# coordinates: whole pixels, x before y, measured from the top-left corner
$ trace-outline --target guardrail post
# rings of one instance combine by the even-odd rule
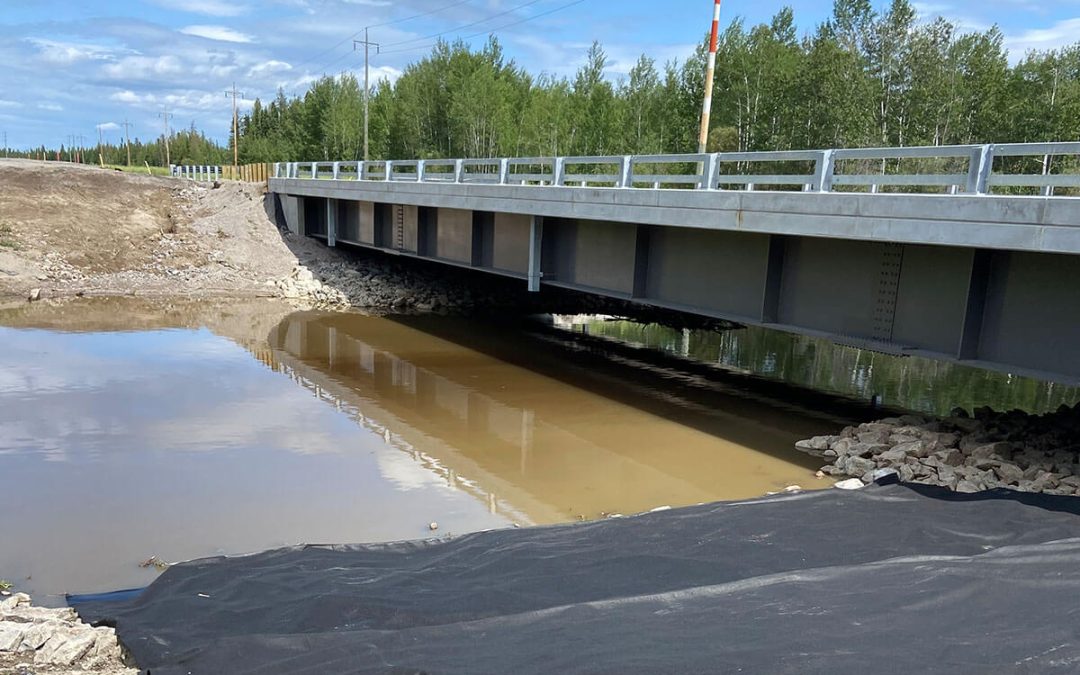
[[[366,166],[366,162],[362,161],[357,161],[356,172],[357,180],[363,180],[366,178],[365,173]]]
[[[717,185],[719,174],[719,153],[712,153],[707,156],[705,161],[702,166],[702,173],[699,180],[698,189],[715,189]]]
[[[311,173],[311,179],[318,179],[318,171],[316,162],[312,162],[310,167]]]
[[[339,178],[340,168],[340,162],[334,161],[332,167],[332,177],[335,181]]]
[[[506,185],[509,181],[509,159],[505,158],[499,159],[499,185]]]
[[[966,192],[973,194],[985,195],[989,193],[989,178],[992,172],[994,145],[983,145],[973,151],[969,161],[969,171]]]
[[[1051,155],[1046,153],[1043,157],[1041,175],[1045,176],[1049,175],[1050,169]],[[1044,185],[1041,191],[1041,195],[1045,197],[1053,196],[1054,192],[1054,185]]]
[[[464,160],[460,159],[456,159],[454,162],[454,182],[459,183],[463,182],[464,178]]]
[[[393,160],[386,160],[384,163],[385,169],[384,181],[392,181],[392,170]]]
[[[416,172],[417,179],[416,177],[417,182],[424,182],[426,173],[426,161],[421,159],[417,161]]]
[[[633,166],[633,157],[629,155],[624,155],[620,161],[620,169],[617,187],[624,188],[629,188],[633,186],[632,180]]]
[[[273,165],[273,177],[275,178],[279,178],[280,162],[275,162]]]
[[[554,157],[553,176],[553,186],[563,186],[565,179],[565,157]]]
[[[814,191],[821,192],[830,192],[832,189],[832,182],[834,173],[835,165],[833,150],[823,150],[820,155],[815,161]]]

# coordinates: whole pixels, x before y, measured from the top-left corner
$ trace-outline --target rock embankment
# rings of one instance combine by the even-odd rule
[[[29,595],[17,593],[0,601],[0,672],[52,674],[50,673],[105,673],[111,675],[136,675],[138,671],[126,665],[122,649],[112,628],[91,626],[80,621],[72,608],[48,608],[32,606]]]
[[[1003,413],[984,408],[977,409],[973,417],[958,408],[949,418],[928,418],[916,415],[905,415],[845,428],[837,435],[815,437],[796,443],[797,449],[823,458],[830,462],[820,470],[827,475],[856,477],[869,484],[876,469],[895,469],[902,481],[942,486],[961,492],[972,492],[1001,487],[1024,491],[1063,495],[1080,495],[1080,407],[1061,406],[1056,412],[1038,416],[1018,411]]]
[[[306,301],[320,307],[341,308],[351,307],[372,311],[463,312],[472,310],[478,305],[498,305],[503,294],[488,292],[475,293],[463,284],[435,278],[430,274],[407,271],[400,266],[374,257],[357,257],[350,260],[312,260],[302,264],[298,263],[289,274],[266,282],[281,297]]]

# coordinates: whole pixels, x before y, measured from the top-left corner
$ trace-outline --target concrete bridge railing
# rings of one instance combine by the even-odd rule
[[[275,162],[273,177],[332,180],[395,181],[438,183],[628,188],[773,190],[815,192],[877,192],[895,189],[913,193],[992,194],[995,189],[1035,189],[1043,196],[1055,196],[1056,188],[1080,189],[1080,173],[1067,173],[1062,170],[1080,171],[1080,163],[1070,166],[1060,158],[1080,158],[1080,142],[1035,143],[916,147],[611,156],[301,162]],[[914,173],[903,164],[918,164]]]

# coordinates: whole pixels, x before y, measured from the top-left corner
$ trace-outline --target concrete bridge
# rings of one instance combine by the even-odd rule
[[[292,231],[325,240],[328,245],[370,248],[520,279],[531,290],[550,285],[808,335],[898,355],[914,354],[1066,382],[1080,382],[1080,196],[1080,174],[1063,172],[1080,156],[1080,143],[1027,144],[680,155],[293,163],[278,163],[269,182]]]

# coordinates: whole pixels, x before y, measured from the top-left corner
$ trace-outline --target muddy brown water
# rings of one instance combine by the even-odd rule
[[[366,542],[450,535],[491,528],[576,521],[709,501],[752,497],[793,484],[818,488],[814,461],[792,450],[794,440],[835,429],[843,417],[742,391],[634,357],[580,344],[540,324],[489,324],[439,318],[383,318],[294,310],[270,301],[170,303],[112,299],[12,307],[0,311],[0,577],[54,605],[62,592],[93,592],[146,585],[157,573],[138,564],[152,556],[173,561],[218,554],[236,554],[296,543]]]

